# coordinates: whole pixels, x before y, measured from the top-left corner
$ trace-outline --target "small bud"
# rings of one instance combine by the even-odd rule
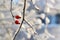
[[[19,20],[15,20],[15,24],[20,24]]]
[[[17,15],[14,17],[17,19],[21,18],[21,16]]]

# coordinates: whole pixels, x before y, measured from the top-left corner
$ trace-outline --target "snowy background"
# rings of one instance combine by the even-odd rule
[[[31,29],[29,25],[28,26],[26,22],[24,22],[21,29],[16,38],[16,40],[60,40],[60,20],[59,22],[60,18],[60,5],[59,7],[60,3],[60,0],[32,0],[32,3],[31,0],[27,0],[26,10],[25,14],[26,12],[25,17],[25,18],[32,26],[33,30]],[[10,5],[11,1],[12,0],[0,0],[0,40],[12,40],[12,38],[13,38],[15,33],[19,26],[20,25],[17,25],[15,24],[11,14],[10,9],[11,3]],[[14,16],[16,15],[20,15],[22,17],[23,8],[24,4],[23,6],[24,2],[24,0],[13,0],[12,6],[13,4],[12,9],[13,7],[12,11]],[[45,19],[45,16],[47,16],[47,18],[45,22],[43,22],[42,21],[40,18],[41,16],[45,21],[44,17]],[[46,30],[46,26],[45,23],[47,23],[47,28]],[[18,20],[22,21],[21,20],[22,18]],[[36,34],[33,33],[36,32]],[[46,13],[47,15],[45,15]]]

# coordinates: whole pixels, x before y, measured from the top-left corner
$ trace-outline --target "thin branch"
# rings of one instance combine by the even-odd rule
[[[24,18],[24,20],[33,30],[32,25],[30,25]]]
[[[24,19],[25,17],[25,12],[26,4],[26,0],[24,0],[24,5],[23,12],[23,16],[22,21],[19,28],[16,30],[13,40],[15,40],[15,39],[17,36],[21,28],[24,21],[33,29],[31,25]],[[13,18],[14,18],[13,14],[12,13],[12,0],[11,1],[11,6],[10,11]]]
[[[13,40],[15,40],[15,39],[21,28],[24,20],[25,14],[26,2],[26,0],[24,0],[24,4],[23,13],[23,18],[21,23],[20,26],[16,32],[14,37]]]
[[[24,21],[25,14],[26,4],[26,0],[24,0],[24,4],[23,13],[23,19]]]
[[[12,1],[14,0],[11,0],[10,11],[13,18],[14,20],[14,17],[12,11]]]
[[[21,28],[23,23],[23,19],[20,25],[20,26],[15,33],[13,40],[15,40],[15,39]]]
[[[34,32],[34,34],[37,34],[34,30],[31,24],[30,24],[24,19],[25,22],[31,27]]]

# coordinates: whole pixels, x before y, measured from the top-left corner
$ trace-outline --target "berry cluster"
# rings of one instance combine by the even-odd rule
[[[17,20],[21,18],[21,16],[17,15],[16,14],[15,19],[16,17],[15,24],[20,24],[19,20]]]

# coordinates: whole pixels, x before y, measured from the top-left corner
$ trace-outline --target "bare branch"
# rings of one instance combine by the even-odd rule
[[[31,25],[25,20],[24,21],[33,29]]]
[[[26,4],[26,0],[24,0],[24,5],[23,12],[23,16],[22,21],[19,28],[17,29],[14,35],[13,40],[15,40],[15,39],[17,36],[21,28],[24,21],[33,29],[31,25],[23,18],[25,18],[25,14]],[[12,0],[11,1],[11,6],[10,11],[13,18],[14,20],[14,17],[12,13]]]
[[[12,1],[14,0],[11,0],[11,2],[10,11],[13,18],[14,21],[14,17],[12,11]]]
[[[23,18],[19,28],[17,30],[13,39],[14,40],[15,40],[15,39],[21,28],[24,20],[25,14],[26,2],[26,0],[24,0],[24,4],[23,13]]]

